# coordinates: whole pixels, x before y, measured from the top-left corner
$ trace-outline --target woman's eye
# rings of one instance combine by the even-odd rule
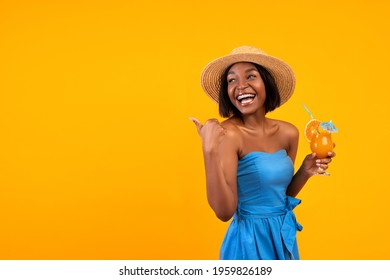
[[[256,75],[252,74],[248,76],[248,79],[252,79],[256,78]]]
[[[235,79],[233,78],[229,79],[228,78],[228,83],[231,83],[235,81]]]

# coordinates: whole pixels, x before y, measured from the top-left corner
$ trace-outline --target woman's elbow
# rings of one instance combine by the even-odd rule
[[[228,222],[232,217],[233,216],[218,216],[217,214],[217,216],[220,220],[224,222]]]
[[[224,222],[228,222],[233,216],[235,211],[215,211],[215,213],[218,219],[219,219]]]
[[[233,216],[236,211],[237,207],[237,203],[235,202],[231,202],[233,203],[210,203],[210,205],[218,219],[219,219],[224,222],[226,222],[230,220]]]

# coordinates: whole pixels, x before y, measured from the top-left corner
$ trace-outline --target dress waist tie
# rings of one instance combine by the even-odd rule
[[[286,210],[285,208],[286,213],[285,218],[282,225],[281,232],[282,237],[285,245],[292,257],[293,255],[293,248],[295,243],[297,230],[300,231],[303,229],[302,225],[297,222],[295,215],[293,211],[294,208],[301,203],[301,200],[288,196],[287,195]]]
[[[280,209],[276,209],[273,207],[260,207],[264,210],[262,213],[256,214],[244,213],[241,211],[239,206],[234,216],[234,218],[238,220],[242,219],[259,218],[268,218],[283,215],[284,213],[285,217],[282,223],[281,232],[282,239],[285,246],[289,252],[292,257],[293,255],[293,248],[295,243],[296,237],[296,232],[303,229],[302,225],[297,222],[293,209],[302,202],[301,200],[290,196],[287,196],[285,207]]]

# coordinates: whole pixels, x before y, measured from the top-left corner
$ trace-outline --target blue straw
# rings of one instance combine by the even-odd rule
[[[302,104],[304,108],[313,120],[313,118],[314,118],[312,114],[308,108],[303,104]]]

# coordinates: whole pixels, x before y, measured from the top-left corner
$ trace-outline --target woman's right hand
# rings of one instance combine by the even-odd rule
[[[211,152],[216,151],[222,141],[223,138],[226,133],[226,130],[217,119],[211,119],[207,120],[203,125],[198,119],[190,117],[189,120],[193,121],[196,126],[199,135],[200,135],[202,142],[204,151],[207,152]]]

